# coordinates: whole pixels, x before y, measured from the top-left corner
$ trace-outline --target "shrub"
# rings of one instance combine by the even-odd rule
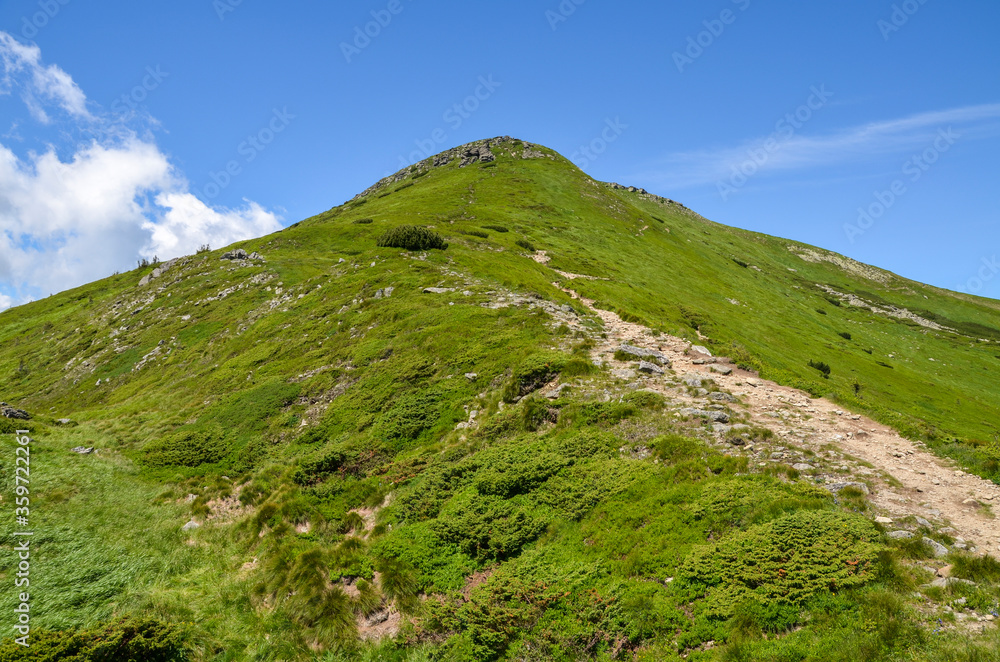
[[[364,218],[353,221],[354,224],[371,224],[373,223],[373,219],[369,218]]]
[[[736,258],[733,258],[732,261],[738,265],[744,268],[748,268],[749,267],[748,263]]]
[[[466,231],[462,231],[462,234],[470,236],[473,236],[485,239],[488,238],[488,233],[480,231],[474,230],[470,230]]]
[[[484,225],[483,228],[485,229],[492,230],[499,233],[506,233],[510,231],[505,226],[495,225]]]
[[[117,662],[182,662],[189,659],[183,649],[181,634],[176,627],[150,619],[124,619],[85,630],[65,632],[32,631],[30,648],[25,648],[8,639],[0,647],[0,662],[60,660],[66,662],[112,661]]]
[[[398,248],[414,251],[437,249],[442,250],[447,249],[448,245],[440,235],[426,228],[409,225],[403,225],[391,229],[384,233],[377,241],[377,246],[381,247]]]
[[[822,309],[816,309],[816,313],[817,312],[822,315],[828,315],[827,311],[826,311]]]
[[[182,429],[161,439],[149,443],[143,450],[145,462],[149,467],[164,467],[173,466],[196,467],[205,464],[220,462],[229,454],[231,447],[225,438],[221,428],[217,426],[210,426],[203,428],[190,427]]]
[[[522,238],[515,241],[516,245],[530,252],[536,252],[536,248],[527,240]]]
[[[809,363],[809,367],[811,367],[817,370],[824,375],[825,378],[829,378],[831,373],[831,369],[829,365],[823,362],[811,360]]]
[[[841,332],[837,334],[848,341],[852,340],[852,334],[847,332]]]
[[[534,391],[549,381],[560,372],[565,364],[565,358],[558,355],[543,354],[532,356],[516,369],[507,384],[503,393],[503,399],[507,402],[512,402],[516,399]]]

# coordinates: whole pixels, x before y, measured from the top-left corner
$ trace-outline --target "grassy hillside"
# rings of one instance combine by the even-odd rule
[[[940,591],[913,598],[926,548],[889,538],[864,515],[863,496],[837,497],[791,471],[762,471],[709,445],[715,432],[590,360],[589,349],[602,333],[601,321],[555,285],[566,285],[626,319],[703,344],[768,378],[830,398],[893,426],[988,478],[999,479],[1000,304],[922,285],[805,245],[717,225],[668,200],[592,180],[559,155],[515,141],[497,140],[488,158],[470,160],[467,147],[389,178],[352,201],[272,235],[231,247],[260,255],[232,261],[216,250],[122,274],[0,314],[0,398],[33,414],[32,526],[36,533],[33,622],[51,649],[94,646],[110,637],[150,643],[164,659],[226,660],[371,659],[397,660],[690,659],[988,659],[996,639],[967,644],[956,635],[935,635],[925,600],[943,605],[959,595]],[[956,558],[976,589],[951,588],[984,610],[996,604],[1000,565]],[[388,230],[408,225],[431,228],[448,248],[410,251],[378,245]],[[1,519],[0,583],[13,584],[12,515]],[[12,442],[2,457],[5,514],[13,510]],[[536,393],[555,378],[572,386],[551,400]],[[14,591],[0,592],[0,612],[13,613]],[[0,659],[33,659],[8,642]],[[0,418],[7,433],[21,425]]]

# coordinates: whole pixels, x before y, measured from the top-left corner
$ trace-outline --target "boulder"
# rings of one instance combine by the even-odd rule
[[[897,540],[906,539],[911,539],[915,536],[912,532],[903,530],[897,530],[888,533],[887,536],[891,539]]]
[[[671,363],[665,355],[658,351],[638,347],[623,343],[619,348],[619,351],[644,359],[657,363],[660,365],[665,365],[669,367]]]
[[[0,415],[6,418],[21,420],[30,420],[31,416],[26,411],[12,407],[6,403],[0,403]]]
[[[856,488],[865,494],[870,494],[870,490],[866,484],[858,482],[845,482],[841,483],[832,483],[821,485],[830,492],[836,493],[848,487]]]
[[[245,260],[250,259],[250,255],[246,251],[242,249],[236,249],[236,250],[225,253],[219,258],[222,260]]]
[[[942,558],[948,555],[949,551],[947,547],[936,541],[927,537],[923,537],[923,543],[932,549],[935,558]]]
[[[812,465],[804,463],[797,463],[793,465],[793,469],[800,471],[810,471],[814,469]]]
[[[708,395],[709,399],[717,401],[733,403],[737,402],[737,399],[732,395],[727,393],[721,392],[713,392]]]
[[[879,524],[888,525],[893,524],[893,519],[886,517],[880,517],[875,517],[874,521]]]
[[[724,375],[730,375],[733,373],[733,369],[727,366],[713,365],[711,368],[712,372]]]
[[[72,449],[71,448],[71,452],[83,455],[93,454],[95,450],[93,447],[89,448],[83,447],[76,447]]]
[[[422,292],[426,294],[443,294],[453,292],[455,288],[447,288],[429,287],[423,289]]]
[[[664,370],[655,364],[645,361],[641,361],[639,365],[639,371],[644,373],[651,374],[664,374]]]
[[[66,418],[56,419],[56,423],[60,425],[70,425],[74,422],[70,419]]]
[[[715,422],[724,424],[729,422],[729,417],[727,413],[716,411],[702,410],[691,408],[686,408],[679,411],[682,415],[702,418],[706,418]]]
[[[201,526],[197,521],[191,520],[182,527],[182,531],[186,531],[185,532],[197,529]]]
[[[713,356],[709,350],[703,346],[692,346],[691,351],[702,354],[709,357]]]

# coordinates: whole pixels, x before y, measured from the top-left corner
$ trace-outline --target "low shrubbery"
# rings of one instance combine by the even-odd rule
[[[408,225],[403,225],[388,230],[379,238],[376,245],[382,247],[399,248],[411,251],[433,250],[431,249],[444,250],[449,246],[438,233],[423,227]]]

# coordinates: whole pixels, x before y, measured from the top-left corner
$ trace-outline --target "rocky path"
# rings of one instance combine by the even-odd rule
[[[665,335],[656,335],[641,325],[625,322],[612,312],[595,309],[591,302],[566,289],[602,319],[606,336],[592,351],[593,359],[608,362],[619,376],[644,381],[643,387],[661,392],[673,401],[700,409],[713,403],[702,394],[682,387],[708,379],[740,400],[731,409],[748,415],[753,424],[771,429],[777,434],[770,442],[727,448],[727,452],[747,454],[759,467],[773,461],[792,465],[826,484],[863,483],[870,489],[870,500],[880,516],[878,521],[890,529],[914,529],[914,523],[954,540],[954,547],[1000,557],[1000,521],[994,518],[990,506],[1000,507],[1000,486],[967,473],[929,451],[921,444],[905,439],[890,428],[868,418],[846,412],[827,399],[814,399],[807,393],[757,378],[722,359],[696,351],[688,341]],[[669,359],[681,385],[670,375],[644,377],[632,370],[632,364],[615,361],[612,355],[623,344],[659,351]],[[715,424],[721,439],[728,426]]]

